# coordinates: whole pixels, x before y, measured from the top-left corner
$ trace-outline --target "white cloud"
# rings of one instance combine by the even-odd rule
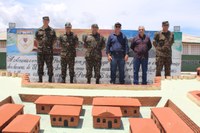
[[[47,0],[37,0],[33,1],[21,0],[0,0],[0,10],[1,14],[0,23],[0,28],[6,28],[9,22],[16,22],[18,27],[32,27],[34,28],[42,26],[42,17],[46,15],[50,16],[51,21],[50,26],[57,28],[62,28],[66,21],[71,21],[74,28],[89,28],[92,23],[98,23],[101,28],[111,28],[114,23],[118,21],[122,23],[124,29],[136,29],[140,25],[144,25],[147,30],[159,30],[161,27],[161,22],[164,20],[170,20],[171,29],[176,25],[180,25],[182,29],[188,29],[196,31],[200,31],[200,27],[199,23],[200,19],[200,8],[199,10],[200,1],[196,0],[166,0],[168,1],[152,0],[141,1],[127,0],[120,1],[112,0],[83,0],[59,0],[55,1]],[[200,32],[196,34],[200,34]]]

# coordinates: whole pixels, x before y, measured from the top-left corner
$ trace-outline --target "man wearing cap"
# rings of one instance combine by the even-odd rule
[[[75,34],[71,31],[72,27],[71,23],[69,22],[68,21],[65,25],[65,34],[61,35],[59,38],[60,43],[61,47],[61,73],[62,81],[60,82],[65,83],[66,77],[67,65],[69,69],[70,80],[70,83],[73,83],[73,79],[75,74],[74,69],[76,53],[76,48],[79,42],[78,39],[77,35]]]
[[[164,66],[165,70],[165,76],[170,76],[171,67],[172,61],[172,50],[171,48],[174,42],[174,34],[168,30],[169,28],[169,23],[168,21],[164,21],[163,23],[162,21],[162,31],[156,32],[154,36],[153,44],[156,49],[156,76],[161,76],[161,72]]]
[[[131,48],[134,52],[134,62],[133,60],[134,68],[134,84],[139,84],[138,75],[140,67],[141,65],[142,69],[142,84],[145,85],[147,84],[147,77],[148,61],[148,52],[152,47],[152,45],[149,36],[148,37],[145,33],[145,29],[144,26],[139,26],[138,31],[138,35],[134,37],[131,44]]]
[[[120,84],[124,84],[125,82],[124,77],[125,79],[125,73],[124,69],[125,65],[125,61],[129,60],[128,59],[128,55],[129,49],[127,37],[121,32],[121,25],[118,21],[114,26],[114,33],[111,34],[108,39],[106,47],[106,53],[108,57],[108,61],[110,62],[111,68],[111,84],[115,84],[116,82],[116,74],[117,68],[118,66],[119,74],[119,82]]]
[[[94,68],[95,76],[94,76],[96,79],[96,84],[99,84],[100,82],[101,75],[100,74],[101,65],[102,55],[102,51],[105,47],[105,38],[98,33],[99,28],[97,24],[92,24],[91,28],[92,32],[92,33],[83,37],[84,46],[86,49],[85,57],[86,61],[86,73],[87,83],[89,84],[91,83],[92,73],[93,68]]]
[[[51,82],[52,82],[53,70],[53,63],[52,65],[53,59],[53,46],[56,41],[56,34],[54,30],[54,29],[49,26],[49,21],[50,21],[48,16],[44,16],[46,17],[43,17],[43,26],[37,30],[35,34],[35,38],[38,43],[37,57],[38,67],[39,82],[42,82],[42,77],[44,74],[43,70],[44,64],[45,61],[48,69],[48,74],[49,78],[48,81]]]

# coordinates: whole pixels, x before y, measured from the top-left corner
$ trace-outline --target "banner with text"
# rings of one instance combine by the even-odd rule
[[[32,82],[38,82],[37,67],[37,44],[34,38],[35,33],[37,29],[24,29],[17,28],[13,29],[8,29],[7,40],[7,71],[11,72],[24,73],[30,73],[30,78]],[[82,40],[82,36],[91,32],[91,29],[74,29],[73,32],[77,34],[79,39],[79,44],[77,48],[77,56],[75,60],[75,82],[80,83],[86,83],[85,73],[86,75],[85,60],[84,55],[86,50],[84,49]],[[172,48],[172,60],[173,62],[171,71],[171,75],[180,75],[181,69],[181,64],[182,42],[182,32],[175,32],[175,41]],[[60,52],[60,45],[58,40],[54,47],[54,59],[53,63],[54,69],[54,79],[53,77],[54,82],[60,82],[61,78],[61,73],[60,58],[59,54]],[[101,83],[109,83],[110,79],[110,64],[107,60],[104,48],[103,53],[101,73]],[[155,49],[153,48],[149,51],[148,76],[148,83],[152,83],[155,76]],[[133,81],[133,52],[130,48],[129,59],[126,63],[125,69],[126,83],[131,84]],[[132,38],[138,34],[138,32],[134,30],[121,30],[128,38],[129,42],[129,47]],[[98,30],[104,37],[108,38],[109,34],[112,33],[112,30]],[[58,37],[66,31],[63,29],[56,29],[56,33],[57,37]],[[152,41],[155,31],[146,31],[146,35],[150,36]],[[44,77],[44,81],[47,81],[47,69],[45,64],[44,68],[45,72]],[[141,80],[141,73],[142,75],[141,69],[139,74]]]

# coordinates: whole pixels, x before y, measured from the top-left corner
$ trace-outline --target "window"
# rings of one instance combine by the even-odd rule
[[[124,110],[124,114],[127,114],[127,110]]]
[[[106,123],[106,119],[103,119],[103,123]]]
[[[114,119],[114,123],[117,123],[117,119]]]
[[[62,121],[62,118],[60,116],[59,121]]]
[[[191,47],[191,55],[200,55],[200,45],[198,44],[194,44],[190,45]]]
[[[45,110],[44,105],[43,107],[42,105],[41,110]]]
[[[97,123],[100,123],[100,118],[97,118]]]
[[[69,120],[72,122],[74,122],[74,118],[73,117]]]
[[[134,114],[138,113],[137,112],[137,110],[134,110]]]
[[[53,118],[53,121],[56,121],[56,118]]]

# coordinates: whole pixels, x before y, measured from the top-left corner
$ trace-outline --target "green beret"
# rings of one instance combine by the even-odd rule
[[[99,28],[97,24],[93,24],[92,23],[91,28]]]
[[[48,16],[44,16],[43,19],[44,20],[49,20],[49,17]]]
[[[66,22],[65,25],[65,27],[72,27],[71,23],[70,22]]]
[[[169,22],[168,21],[164,21],[163,20],[162,25],[169,25]]]

